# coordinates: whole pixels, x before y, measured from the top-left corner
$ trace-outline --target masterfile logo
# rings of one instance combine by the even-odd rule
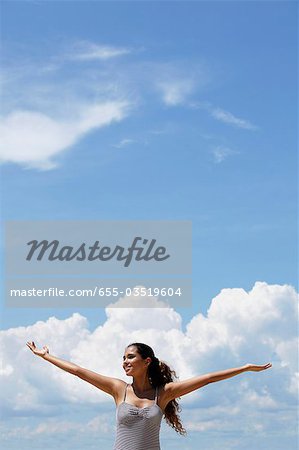
[[[94,221],[11,221],[6,223],[6,244],[5,248],[6,260],[6,300],[10,306],[54,306],[58,307],[81,306],[106,306],[111,303],[111,297],[115,299],[123,295],[135,297],[139,295],[144,296],[166,297],[176,305],[185,305],[191,301],[191,250],[192,246],[191,221]]]
[[[114,258],[118,261],[124,261],[124,267],[128,267],[131,263],[133,258],[137,261],[148,261],[154,259],[156,262],[163,261],[171,256],[166,253],[166,248],[163,246],[156,246],[156,239],[147,240],[140,237],[135,237],[131,245],[127,249],[118,244],[113,248],[103,245],[101,246],[99,241],[95,241],[93,245],[89,245],[84,242],[77,248],[67,245],[61,246],[58,240],[49,241],[45,240],[40,241],[34,240],[27,243],[31,248],[25,260],[30,261],[35,256],[38,261],[42,260],[46,253],[48,253],[47,257],[49,261],[59,260],[62,261],[69,261],[73,260],[82,261],[108,261]]]

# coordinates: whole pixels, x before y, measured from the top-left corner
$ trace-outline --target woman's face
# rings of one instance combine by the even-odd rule
[[[126,348],[123,358],[123,367],[127,376],[136,376],[144,374],[147,370],[150,362],[151,362],[151,358],[149,358],[143,359],[135,346],[130,346]]]

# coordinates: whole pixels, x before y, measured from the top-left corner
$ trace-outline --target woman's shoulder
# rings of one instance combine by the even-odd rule
[[[170,388],[173,382],[168,382],[168,383],[161,385],[157,387],[157,402],[162,411],[164,411],[171,398],[170,397]]]
[[[114,381],[117,387],[117,388],[121,389],[126,387],[129,384],[125,382],[125,381],[118,378],[114,378]]]
[[[168,382],[164,384],[157,387],[157,388],[159,391],[160,392],[167,392],[171,387],[172,386],[176,383],[175,381],[172,381]]]
[[[115,387],[117,391],[117,393],[123,393],[126,388],[128,384],[123,380],[116,378],[114,379],[115,383]]]
[[[164,384],[156,387],[157,390],[159,398],[162,399],[167,396],[167,394],[169,391],[173,382],[169,382]]]

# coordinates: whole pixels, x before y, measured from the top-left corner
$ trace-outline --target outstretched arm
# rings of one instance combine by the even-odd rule
[[[42,349],[38,349],[33,342],[27,342],[26,346],[27,345],[33,353],[39,356],[53,364],[63,370],[67,372],[77,376],[83,380],[93,385],[99,389],[111,395],[116,399],[118,395],[119,391],[125,383],[118,379],[104,376],[92,371],[79,366],[73,363],[59,358],[50,354],[48,347],[44,346]]]
[[[165,394],[165,401],[169,402],[173,399],[177,398],[196,390],[208,384],[230,378],[247,371],[252,371],[256,372],[268,369],[273,365],[269,363],[264,365],[259,365],[247,364],[241,367],[235,368],[231,368],[226,370],[214,372],[203,375],[179,382],[173,382],[166,384],[164,390]]]

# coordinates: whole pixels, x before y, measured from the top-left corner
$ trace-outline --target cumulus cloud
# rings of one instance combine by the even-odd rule
[[[271,434],[272,430],[280,430],[281,435],[291,436],[295,429],[298,377],[297,352],[298,348],[297,319],[298,296],[293,287],[287,285],[281,286],[257,282],[249,293],[243,289],[224,289],[212,300],[207,314],[197,313],[183,330],[180,314],[159,299],[142,297],[133,299],[125,297],[106,308],[106,320],[94,330],[90,330],[86,318],[77,313],[62,321],[53,317],[26,327],[11,328],[0,333],[3,363],[0,378],[5,388],[1,390],[0,399],[6,422],[2,427],[2,434],[8,442],[16,442],[20,435],[29,442],[33,440],[42,447],[45,439],[66,439],[73,448],[81,448],[92,439],[98,445],[99,437],[104,440],[101,445],[105,448],[112,445],[114,425],[113,401],[108,395],[30,353],[24,342],[33,339],[39,345],[48,344],[51,353],[103,374],[126,379],[122,369],[122,356],[125,346],[134,341],[146,342],[154,348],[157,356],[175,368],[181,379],[230,367],[236,367],[249,362],[261,364],[272,360],[274,366],[266,372],[242,374],[235,378],[210,385],[181,399],[183,423],[191,433],[200,432],[203,439],[206,433],[216,432],[240,436],[240,431],[257,437]],[[236,437],[233,444],[226,440],[226,448],[232,449],[240,442]],[[172,430],[165,428],[166,437],[172,437]],[[132,301],[138,302],[138,308],[132,308]],[[82,421],[82,407],[86,416]],[[23,416],[21,424],[17,418]]]
[[[264,363],[275,358],[273,370],[258,375],[248,374],[238,381],[226,384],[222,391],[217,390],[217,407],[229,404],[233,406],[246,404],[253,408],[263,409],[274,409],[286,403],[287,399],[293,397],[296,380],[296,354],[297,345],[296,332],[297,294],[292,287],[257,283],[250,292],[239,289],[224,289],[213,299],[206,315],[199,313],[187,325],[186,330],[182,329],[181,316],[172,308],[157,303],[149,308],[124,308],[126,300],[132,305],[132,298],[119,299],[119,308],[113,306],[106,308],[106,321],[91,333],[85,318],[76,313],[66,320],[59,320],[53,317],[44,322],[38,322],[28,327],[20,327],[1,332],[3,355],[3,366],[1,374],[7,385],[2,401],[11,414],[20,411],[39,414],[42,410],[47,415],[61,402],[88,403],[108,402],[110,398],[95,388],[31,355],[25,345],[25,341],[34,339],[38,344],[48,344],[52,353],[104,374],[124,378],[121,364],[123,348],[132,341],[143,341],[154,347],[157,355],[175,368],[181,378],[228,367],[241,365],[247,362]],[[215,400],[213,389],[208,387],[191,396],[186,396],[185,405],[195,405],[199,395],[202,406],[211,406]],[[142,297],[143,306],[160,300]],[[42,389],[45,377],[47,381],[47,390]]]
[[[15,111],[2,118],[0,125],[1,140],[0,149],[0,160],[3,162],[12,162],[21,164],[27,167],[34,167],[40,169],[50,169],[56,166],[55,158],[59,154],[78,142],[84,135],[94,130],[122,120],[128,113],[128,103],[124,101],[108,101],[102,103],[91,105],[78,106],[72,117],[55,118],[43,113],[25,110],[21,110]]]
[[[110,414],[101,413],[100,415],[96,415],[88,420],[84,419],[62,420],[58,421],[52,418],[44,419],[41,423],[21,426],[15,426],[8,430],[7,430],[2,426],[0,429],[3,437],[5,435],[5,440],[16,440],[22,437],[22,441],[32,442],[34,440],[35,445],[39,445],[40,448],[45,447],[44,440],[55,437],[59,439],[67,437],[67,441],[71,448],[77,448],[78,441],[88,434],[89,438],[99,441],[99,436],[107,434],[106,435],[114,433],[114,424]],[[49,448],[47,444],[46,448]]]

